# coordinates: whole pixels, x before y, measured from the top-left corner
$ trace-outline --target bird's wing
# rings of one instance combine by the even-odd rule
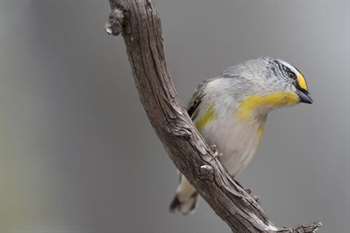
[[[199,84],[194,93],[187,107],[187,111],[192,120],[194,120],[196,117],[198,113],[198,110],[203,98],[205,95],[205,89],[208,83],[212,81],[214,79],[210,79],[205,81],[204,81]]]
[[[178,198],[178,194],[176,194],[175,198],[172,203],[171,202],[170,208],[172,211],[178,208],[180,208],[180,212],[181,210],[182,206],[187,203],[192,203],[194,200],[194,204],[191,205],[189,210],[185,210],[184,213],[186,213],[194,208],[195,206],[196,201],[197,193],[193,187],[180,172],[181,171],[177,170],[179,177],[179,182],[180,184],[177,190],[182,190],[181,193],[185,193],[186,194],[189,192],[195,192],[189,195],[190,198],[184,202],[183,203],[179,202]],[[200,83],[195,90],[193,95],[187,106],[187,111],[189,116],[190,116],[192,120],[193,122],[198,114],[198,110],[201,103],[205,94],[205,89],[207,85],[212,79],[210,79]],[[187,183],[187,187],[185,186],[186,182]]]

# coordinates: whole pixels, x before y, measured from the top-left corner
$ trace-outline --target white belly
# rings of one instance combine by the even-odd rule
[[[215,120],[202,130],[202,134],[210,145],[216,145],[218,152],[223,154],[219,158],[223,165],[232,176],[235,176],[245,169],[253,158],[260,141],[261,133],[264,122],[260,122],[256,121],[252,122],[242,122],[235,120],[233,115],[230,114],[226,117],[221,117]]]

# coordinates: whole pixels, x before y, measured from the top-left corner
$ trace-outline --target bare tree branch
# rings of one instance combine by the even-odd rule
[[[277,232],[284,233],[308,233],[315,232],[320,226],[320,222],[309,226],[299,226],[295,228],[279,228],[272,224],[254,198],[237,182],[231,178],[216,157],[217,152],[208,147],[194,126],[185,109],[178,103],[174,84],[168,72],[165,58],[160,18],[158,14],[150,0],[110,0],[111,12],[106,27],[107,33],[114,35],[122,34],[125,42],[129,59],[137,89],[142,103],[149,119],[157,134],[175,165],[190,181],[219,217],[227,223],[233,232],[246,233],[259,233],[264,232],[273,233]]]

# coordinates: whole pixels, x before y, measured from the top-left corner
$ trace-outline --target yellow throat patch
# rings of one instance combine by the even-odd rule
[[[237,112],[239,119],[244,120],[249,120],[253,118],[257,110],[262,107],[275,108],[279,108],[279,107],[295,105],[295,104],[299,103],[299,98],[297,94],[290,92],[279,92],[273,94],[262,96],[251,96],[247,98],[241,103]]]

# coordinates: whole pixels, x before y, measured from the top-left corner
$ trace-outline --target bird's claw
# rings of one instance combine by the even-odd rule
[[[218,153],[217,148],[218,147],[214,144],[210,145],[210,148],[214,154]]]
[[[223,156],[223,154],[221,153],[215,152],[217,153],[214,153],[212,158],[210,159],[212,160],[217,159]]]
[[[214,144],[210,146],[211,149],[213,153],[212,161],[213,160],[222,156],[223,154],[218,152],[217,148],[218,147]]]

